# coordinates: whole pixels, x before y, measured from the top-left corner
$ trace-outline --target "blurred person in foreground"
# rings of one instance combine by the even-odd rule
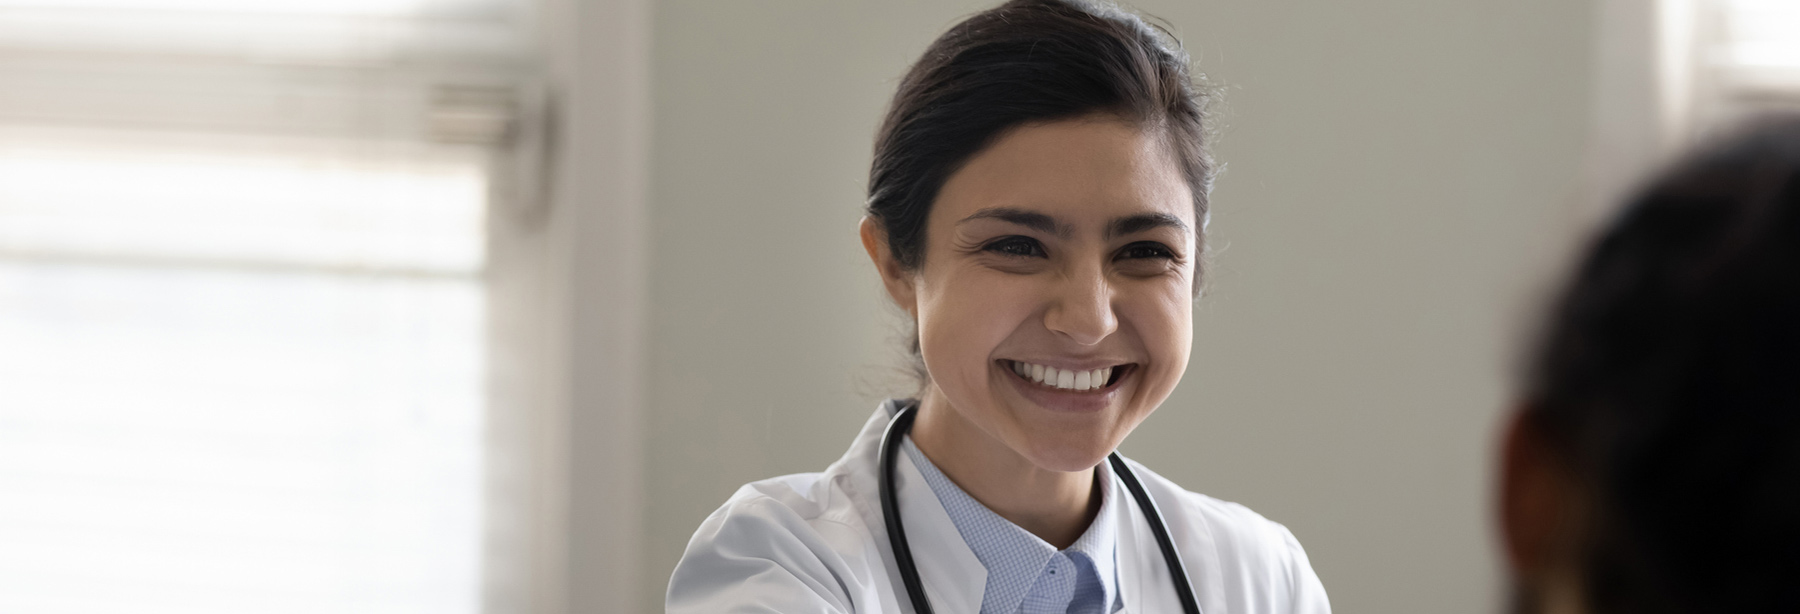
[[[1800,612],[1800,115],[1765,119],[1675,165],[1638,194],[1591,246],[1554,307],[1528,369],[1526,394],[1501,443],[1499,522],[1512,574],[1512,611],[1519,613],[1720,613]]]

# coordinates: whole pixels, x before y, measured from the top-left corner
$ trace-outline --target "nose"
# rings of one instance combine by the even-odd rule
[[[1096,345],[1117,330],[1118,322],[1113,306],[1113,291],[1100,266],[1088,265],[1059,279],[1052,301],[1045,315],[1045,327],[1082,345]]]

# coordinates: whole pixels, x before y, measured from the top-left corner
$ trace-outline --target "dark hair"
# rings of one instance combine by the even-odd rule
[[[1589,494],[1592,516],[1583,526],[1582,580],[1592,612],[1800,612],[1800,406],[1800,116],[1766,120],[1671,169],[1637,196],[1592,247],[1556,306],[1530,372],[1530,419]]]
[[[1160,131],[1174,152],[1192,192],[1197,221],[1205,219],[1213,169],[1207,146],[1204,102],[1188,73],[1188,58],[1172,37],[1119,8],[1076,0],[1015,0],[965,19],[938,38],[903,78],[876,138],[866,213],[878,223],[896,260],[909,269],[921,265],[926,220],[942,184],[969,159],[1009,130],[1024,125],[1104,113],[1145,128]]]

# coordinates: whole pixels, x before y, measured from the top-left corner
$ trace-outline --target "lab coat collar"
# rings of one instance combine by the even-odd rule
[[[920,577],[933,609],[938,612],[979,612],[985,587],[987,571],[961,537],[945,509],[918,469],[905,454],[897,454],[895,472],[896,492],[902,520]],[[867,422],[842,461],[848,482],[844,484],[880,549],[896,600],[905,612],[912,609],[895,563],[880,506],[878,477],[880,440],[898,405],[893,399],[882,403]]]
[[[898,454],[895,476],[901,514],[922,581],[935,612],[979,612],[985,588],[987,571],[961,537],[947,513],[916,466],[905,454]],[[1110,498],[1123,504],[1117,508],[1118,589],[1123,613],[1181,612],[1172,579],[1145,514],[1117,477],[1108,481]],[[880,507],[878,480],[880,439],[898,406],[889,399],[874,412],[839,465],[846,482],[842,484],[877,544],[900,611],[912,611],[892,555]],[[1202,514],[1181,514],[1185,521],[1169,526],[1175,543],[1197,545],[1180,551],[1203,612],[1225,612],[1223,576],[1217,564],[1217,543]],[[1166,517],[1184,506],[1177,489],[1163,489],[1155,475],[1138,463],[1126,459]]]
[[[1111,493],[1125,503],[1119,523],[1118,547],[1120,588],[1124,612],[1181,612],[1182,607],[1174,587],[1174,582],[1146,515],[1121,480],[1113,479]],[[1187,522],[1170,525],[1173,541],[1178,544],[1198,543],[1199,547],[1179,549],[1202,612],[1224,612],[1224,582],[1218,566],[1207,563],[1216,560],[1216,547],[1211,528],[1200,514],[1183,514]],[[1127,459],[1128,463],[1148,491],[1165,518],[1178,511],[1183,504],[1178,497],[1167,496],[1151,484],[1156,478],[1141,465]]]

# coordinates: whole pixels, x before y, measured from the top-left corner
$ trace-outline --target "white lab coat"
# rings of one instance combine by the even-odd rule
[[[671,578],[666,605],[668,613],[897,613],[913,611],[895,567],[878,498],[878,445],[894,406],[888,401],[872,415],[846,454],[821,473],[798,474],[758,481],[742,487],[697,529]],[[1330,614],[1326,595],[1297,539],[1285,528],[1240,505],[1189,492],[1128,459],[1163,515],[1205,614]],[[935,611],[941,614],[977,613],[981,603],[987,574],[914,464],[905,454],[897,454],[895,475],[900,512],[923,584]],[[1150,526],[1128,490],[1115,478],[1108,496],[1126,504],[1118,526],[1117,574],[1124,613],[1180,613],[1181,606]]]

